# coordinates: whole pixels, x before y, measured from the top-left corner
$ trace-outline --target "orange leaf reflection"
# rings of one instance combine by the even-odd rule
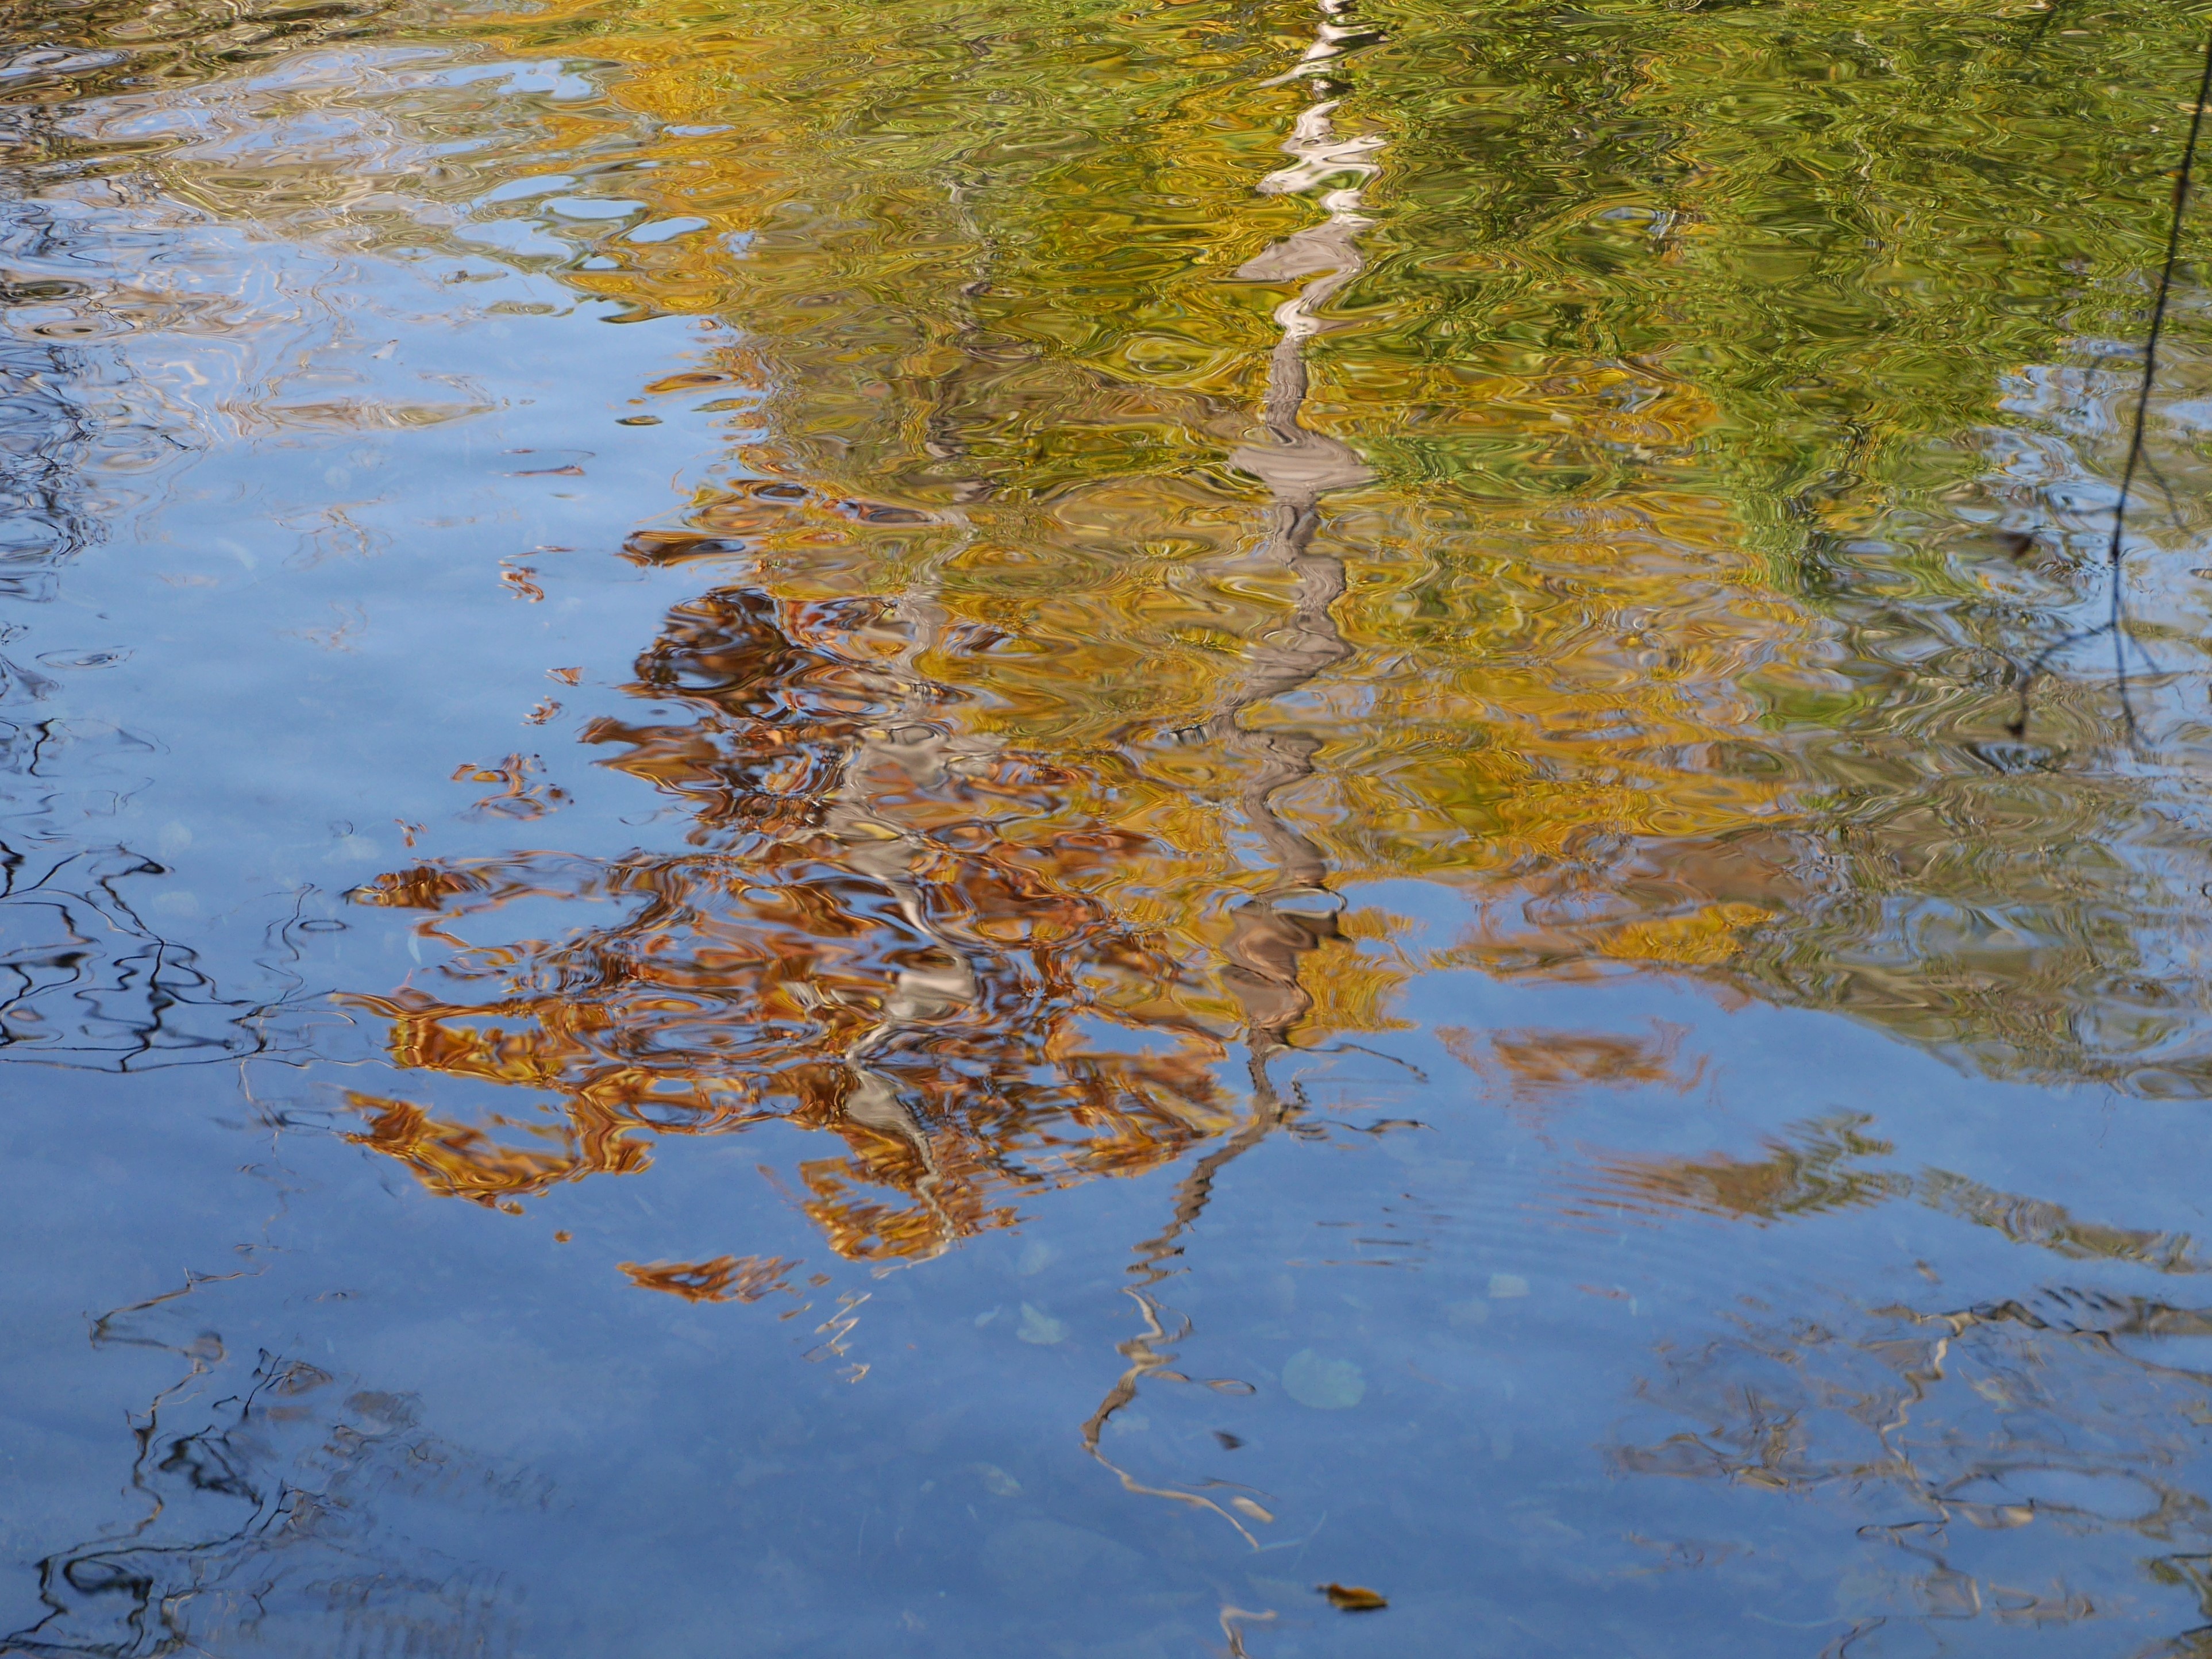
[[[771,1257],[748,1256],[741,1258],[725,1255],[703,1262],[620,1263],[621,1271],[640,1287],[672,1293],[692,1302],[756,1302],[785,1286],[785,1277],[801,1264],[798,1261]]]
[[[403,1067],[551,1094],[552,1110],[533,1119],[463,1126],[410,1102],[356,1097],[371,1124],[357,1139],[406,1162],[433,1190],[501,1206],[580,1176],[645,1168],[653,1135],[728,1132],[773,1115],[838,1134],[847,1152],[801,1165],[799,1201],[843,1255],[869,1258],[928,1255],[960,1237],[1013,1223],[1018,1194],[1157,1166],[1228,1122],[1212,1067],[1224,1051],[1162,935],[1128,924],[1090,890],[1100,871],[1151,853],[1148,837],[1065,812],[1071,775],[1004,743],[950,737],[937,714],[950,695],[896,662],[897,619],[881,602],[805,605],[728,588],[678,607],[639,666],[638,693],[689,709],[688,721],[647,725],[599,720],[586,737],[618,750],[609,763],[691,804],[695,849],[605,860],[528,853],[392,872],[356,892],[357,902],[437,913],[420,931],[462,948],[443,965],[444,994],[414,988],[351,1000],[390,1021],[390,1052]],[[570,903],[590,925],[557,939],[469,942],[470,933],[514,901]]]

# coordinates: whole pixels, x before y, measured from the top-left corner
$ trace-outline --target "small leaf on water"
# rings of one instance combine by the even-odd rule
[[[1282,1381],[1285,1392],[1297,1403],[1316,1409],[1346,1409],[1359,1405],[1366,1389],[1364,1373],[1357,1364],[1348,1360],[1323,1358],[1309,1348],[1293,1355],[1283,1368]]]
[[[1041,1346],[1053,1346],[1065,1340],[1068,1331],[1064,1322],[1051,1317],[1030,1304],[1024,1303],[1021,1306],[1021,1322],[1016,1334],[1024,1342]]]
[[[702,369],[680,372],[649,383],[645,389],[649,392],[663,393],[693,390],[734,382],[739,377],[726,370]]]
[[[1059,1253],[1055,1247],[1042,1241],[1032,1241],[1021,1251],[1015,1266],[1015,1271],[1019,1276],[1028,1277],[1036,1275],[1056,1260]]]
[[[1330,1583],[1316,1587],[1336,1609],[1347,1612],[1364,1612],[1384,1609],[1389,1604],[1385,1597],[1369,1589]]]

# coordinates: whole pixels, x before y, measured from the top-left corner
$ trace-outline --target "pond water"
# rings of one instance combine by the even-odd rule
[[[2122,531],[2113,529],[2203,43],[2198,20],[2148,1],[830,0],[800,12],[748,0],[9,0],[0,9],[0,1651],[31,1655],[1071,1656],[2212,1654],[2212,1275],[2203,1115],[2211,1088],[2211,310],[2186,223]]]

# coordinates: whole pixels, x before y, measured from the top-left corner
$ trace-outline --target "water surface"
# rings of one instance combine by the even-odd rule
[[[2191,19],[2149,4],[1180,3],[308,4],[15,1],[0,38],[0,1062],[6,1062],[0,1651],[39,1654],[1572,1655],[2212,1653],[2212,1311],[2200,1115],[2212,1085],[2205,702],[2212,332],[2193,264],[2174,288],[2113,588],[2113,520],[2201,40]]]

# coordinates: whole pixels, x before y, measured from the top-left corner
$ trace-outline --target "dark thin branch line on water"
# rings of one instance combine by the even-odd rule
[[[2181,166],[2176,177],[2166,247],[2146,341],[2143,371],[2137,392],[2130,439],[2107,553],[2110,592],[2109,629],[2113,632],[2116,675],[2129,737],[2133,741],[2138,731],[2126,681],[2124,587],[2122,581],[2126,512],[2136,474],[2142,464],[2149,404],[2154,386],[2159,351],[2179,258],[2188,200],[2208,100],[2212,99],[2212,33],[2209,33]]]
[[[2073,644],[2109,632],[2113,637],[2115,675],[2127,734],[2131,745],[2139,738],[2138,726],[2128,687],[2126,618],[2123,573],[2127,509],[2138,470],[2148,471],[2172,507],[2173,493],[2156,465],[2144,454],[2149,404],[2155,382],[2159,354],[2179,258],[2188,202],[2209,100],[2212,101],[2212,33],[2208,33],[2187,137],[2175,181],[2166,246],[2145,342],[2142,372],[2137,388],[2130,441],[2113,515],[2106,559],[2109,588],[2108,619],[2097,628],[2074,632],[2049,645],[2035,657],[2021,681],[2018,712],[2009,728],[2015,738],[2025,736],[2032,688],[2052,655]]]

